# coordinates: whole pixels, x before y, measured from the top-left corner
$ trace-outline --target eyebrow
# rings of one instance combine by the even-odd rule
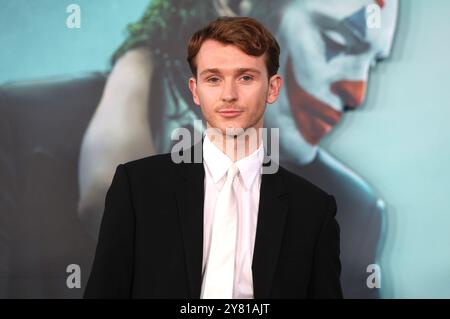
[[[240,74],[248,72],[256,73],[257,74],[261,74],[261,73],[258,69],[250,68],[237,68],[239,69],[235,69],[235,74]],[[198,75],[200,76],[206,73],[220,74],[222,72],[217,68],[209,68],[204,70]]]

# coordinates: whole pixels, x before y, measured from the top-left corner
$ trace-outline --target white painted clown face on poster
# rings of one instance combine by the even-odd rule
[[[379,61],[388,57],[391,49],[395,31],[398,7],[398,0],[347,0],[343,1],[329,0],[298,0],[290,3],[285,7],[276,36],[282,49],[280,57],[280,73],[285,81],[277,104],[267,108],[265,118],[266,127],[280,127],[280,146],[286,156],[302,164],[308,163],[314,160],[319,142],[339,122],[344,111],[355,109],[362,105],[365,99],[370,69]]]

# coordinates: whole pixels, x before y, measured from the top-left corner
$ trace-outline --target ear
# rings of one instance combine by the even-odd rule
[[[270,104],[274,103],[277,99],[279,95],[281,89],[282,83],[283,82],[281,76],[278,74],[274,74],[269,80],[269,86],[267,95],[266,102]]]
[[[200,103],[199,98],[197,94],[197,81],[194,77],[190,77],[189,80],[189,88],[192,94],[193,100],[196,105],[200,105]]]

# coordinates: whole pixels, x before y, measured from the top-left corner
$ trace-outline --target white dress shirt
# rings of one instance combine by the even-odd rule
[[[239,172],[233,184],[238,207],[237,228],[237,239],[234,278],[233,298],[242,299],[254,299],[253,286],[252,271],[251,267],[252,263],[258,213],[261,179],[261,171],[264,155],[264,150],[262,142],[258,149],[248,156],[237,161],[236,162]],[[204,223],[204,233],[202,275],[203,280],[208,257],[211,239],[213,216],[218,195],[225,182],[227,172],[233,161],[224,153],[205,135],[203,145],[203,161],[205,172]]]

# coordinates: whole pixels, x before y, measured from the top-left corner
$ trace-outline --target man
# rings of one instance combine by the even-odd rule
[[[118,164],[152,154],[168,152],[172,146],[171,133],[178,127],[197,128],[194,120],[201,117],[201,111],[190,103],[190,92],[186,88],[184,77],[189,77],[190,69],[181,62],[183,51],[180,46],[196,28],[218,15],[244,15],[261,19],[276,35],[284,49],[280,56],[280,74],[285,80],[277,101],[267,111],[264,121],[266,127],[283,127],[280,138],[280,163],[290,171],[309,180],[335,197],[340,211],[337,217],[342,231],[341,241],[342,281],[345,298],[377,298],[379,289],[369,288],[366,282],[368,276],[367,267],[378,262],[385,206],[376,189],[354,171],[320,146],[319,142],[339,124],[349,111],[357,110],[364,102],[370,69],[389,55],[394,38],[399,1],[363,0],[342,1],[332,0],[236,1],[180,1],[166,0],[151,3],[142,18],[128,27],[129,35],[114,56],[115,63],[101,101],[85,134],[80,153],[80,189],[79,216],[96,239],[103,210],[104,198]],[[367,28],[366,15],[376,5],[381,8],[381,28]]]
[[[85,297],[155,298],[341,298],[342,294],[340,282],[339,227],[335,219],[336,207],[334,198],[305,180],[280,167],[275,174],[261,174],[264,154],[264,150],[259,133],[263,125],[266,103],[273,104],[276,100],[283,82],[278,72],[280,50],[277,42],[267,29],[254,19],[242,17],[217,19],[193,35],[188,45],[188,59],[193,75],[188,81],[194,102],[199,105],[208,128],[202,144],[202,163],[174,162],[170,153],[148,157],[118,166],[106,198],[105,207],[95,259],[85,293]],[[239,144],[240,136],[247,133],[257,142]]]

